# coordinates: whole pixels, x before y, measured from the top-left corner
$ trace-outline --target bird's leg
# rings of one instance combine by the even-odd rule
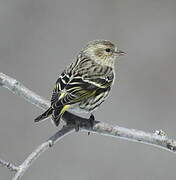
[[[93,114],[91,114],[90,118],[89,116],[89,120],[91,127],[92,129],[95,121],[95,118]]]
[[[91,115],[88,120],[89,120],[89,122],[91,126],[92,129],[95,121],[95,118],[93,114],[91,114]],[[88,135],[90,135],[90,132],[88,132]]]
[[[75,131],[78,132],[80,128],[80,121],[79,120],[75,120]]]
[[[72,116],[67,112],[66,112],[68,117],[64,120],[66,122],[66,126],[74,126],[76,132],[78,132],[80,128],[81,124],[79,117],[78,119],[76,118],[72,118]]]
[[[89,127],[91,129],[92,129],[95,123],[95,122],[97,123],[98,121],[95,121],[94,115],[92,113],[91,115],[88,119],[86,118],[74,117],[74,118],[72,117],[67,113],[68,114],[64,114],[66,115],[65,118],[66,125],[69,126],[69,125],[74,126],[76,132],[78,132],[82,126]],[[90,133],[91,132],[88,132],[88,136]]]

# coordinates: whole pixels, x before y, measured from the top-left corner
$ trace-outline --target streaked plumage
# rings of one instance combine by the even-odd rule
[[[46,118],[51,115],[54,122],[56,126],[58,126],[61,118],[65,111],[70,109],[75,110],[81,112],[93,112],[97,108],[98,108],[108,95],[112,85],[114,81],[115,74],[114,69],[114,61],[116,57],[123,54],[123,51],[118,51],[114,44],[109,41],[103,40],[96,40],[98,41],[93,41],[88,44],[78,55],[75,61],[69,66],[65,69],[56,82],[51,99],[51,107],[45,112],[41,115],[35,119],[36,122]]]

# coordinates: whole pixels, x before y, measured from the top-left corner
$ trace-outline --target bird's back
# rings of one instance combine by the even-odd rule
[[[69,83],[70,82],[73,86],[73,82],[75,87],[80,85],[81,83],[82,89],[83,89],[87,91],[94,91],[94,92],[90,97],[86,97],[79,102],[74,104],[71,109],[81,112],[91,112],[97,108],[105,99],[108,95],[114,80],[114,72],[112,68],[113,67],[105,66],[98,64],[94,61],[88,57],[87,57],[82,54],[80,54],[76,60],[76,61],[66,68],[65,72],[69,75],[71,75]]]

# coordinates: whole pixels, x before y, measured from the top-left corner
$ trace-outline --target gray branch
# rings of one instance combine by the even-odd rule
[[[56,133],[45,142],[38,146],[25,160],[18,168],[18,170],[16,174],[15,175],[12,180],[18,180],[22,177],[25,172],[39,156],[49,148],[51,147],[58,141],[65,136],[71,133],[72,131],[73,133],[74,127],[70,126],[66,126],[61,129],[61,130]]]
[[[0,164],[5,167],[9,168],[11,170],[16,171],[15,178],[14,176],[13,180],[19,180],[32,163],[44,152],[50,147],[62,138],[67,135],[74,131],[74,123],[77,119],[80,123],[81,132],[82,131],[90,132],[102,135],[114,137],[124,139],[131,141],[138,142],[151,145],[172,152],[176,152],[176,140],[168,138],[166,134],[161,130],[154,133],[150,133],[134,129],[130,129],[118,126],[109,125],[109,124],[101,122],[95,122],[93,129],[87,119],[77,116],[68,112],[66,112],[63,117],[63,119],[68,124],[64,127],[45,142],[35,149],[25,160],[22,164],[18,166],[14,166],[13,164],[0,160]],[[42,109],[46,109],[50,106],[50,102],[46,100],[32,91],[27,88],[22,84],[16,80],[0,72],[0,86],[7,88],[15,94],[25,99],[29,102],[33,104]]]

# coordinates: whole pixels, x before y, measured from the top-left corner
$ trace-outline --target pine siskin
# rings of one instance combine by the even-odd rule
[[[45,112],[34,120],[36,122],[40,121],[50,116],[51,116],[56,126],[58,126],[61,118],[65,111],[70,110],[74,110],[78,112],[92,112],[102,104],[109,93],[113,84],[115,78],[114,65],[116,57],[125,54],[123,51],[118,50],[114,44],[109,41],[105,40],[96,40],[88,43],[81,51],[78,55],[73,63],[65,69],[56,82],[51,99],[51,107]]]

